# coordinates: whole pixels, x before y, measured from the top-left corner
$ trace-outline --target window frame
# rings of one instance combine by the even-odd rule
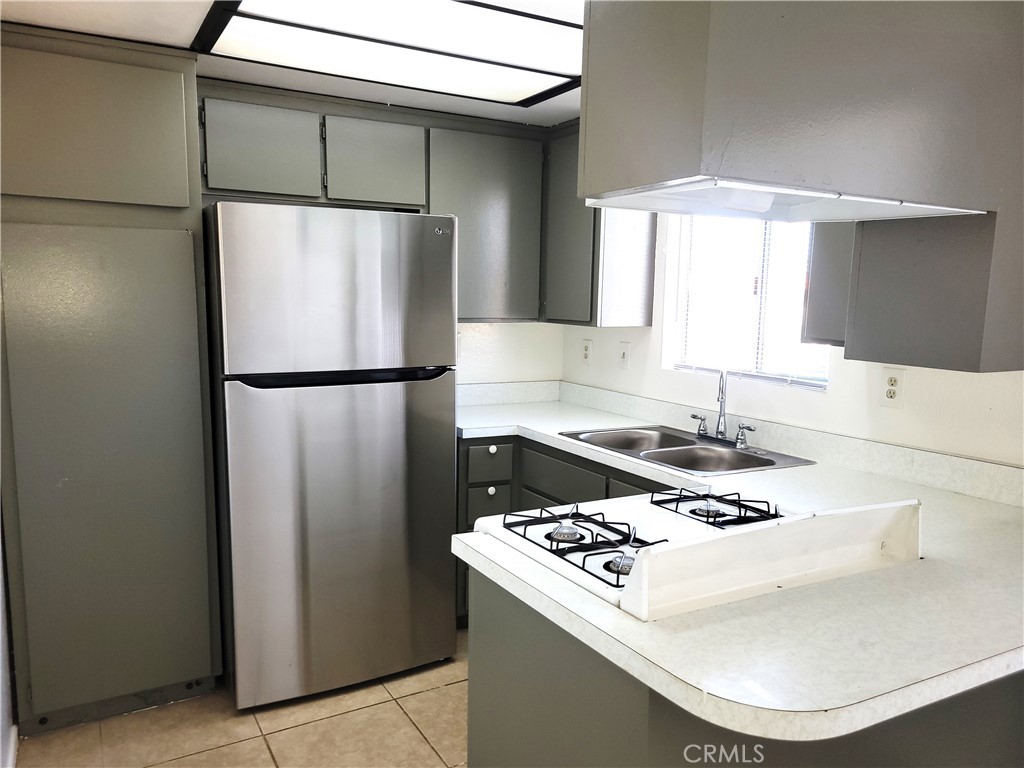
[[[723,369],[681,362],[683,341],[686,330],[686,314],[681,306],[680,270],[682,265],[681,250],[684,227],[682,220],[689,217],[681,215],[665,216],[665,284],[662,297],[663,301],[662,368],[686,373],[717,374],[724,370],[728,377],[762,382],[776,385],[823,392],[829,388],[831,363],[829,351],[826,366],[826,378],[820,379],[797,375],[768,373],[752,370],[728,368]],[[762,337],[764,333],[764,299],[762,294],[758,316],[757,336]],[[756,339],[755,364],[763,357],[763,343]],[[761,275],[763,280],[767,263],[767,248],[761,254]],[[814,344],[819,346],[831,349],[827,344]]]

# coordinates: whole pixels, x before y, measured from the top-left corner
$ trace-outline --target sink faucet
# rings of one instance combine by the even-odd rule
[[[719,411],[715,434],[716,438],[727,438],[726,429],[726,383],[727,371],[723,369],[720,372],[717,400],[719,405]]]

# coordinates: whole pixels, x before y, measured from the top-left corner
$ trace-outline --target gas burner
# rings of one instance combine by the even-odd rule
[[[578,527],[562,521],[555,530],[544,534],[545,538],[552,542],[561,543],[575,543],[583,541],[585,537]]]
[[[611,573],[621,575],[628,575],[631,571],[636,558],[622,554],[618,554],[603,564],[603,568]]]
[[[737,493],[715,495],[710,492],[710,486],[701,486],[696,489],[681,488],[677,490],[651,493],[651,504],[671,510],[680,516],[722,529],[774,519],[780,517],[777,507],[773,513],[768,502],[742,499]]]
[[[626,523],[606,520],[603,513],[584,514],[578,511],[577,504],[567,513],[558,514],[546,508],[534,511],[509,513],[503,516],[501,528],[559,558],[565,563],[617,589],[621,589],[635,562],[635,556],[623,554],[625,546],[635,551],[667,540],[649,541],[638,537],[636,527]]]
[[[687,511],[692,516],[707,519],[714,519],[722,517],[726,514],[721,508],[709,505],[704,507],[698,507]]]

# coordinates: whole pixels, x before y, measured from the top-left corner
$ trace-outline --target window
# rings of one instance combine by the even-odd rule
[[[828,379],[829,346],[800,342],[811,230],[811,224],[700,216],[674,217],[669,220],[664,349],[664,367],[686,370],[702,369],[727,370],[782,383],[824,388]]]

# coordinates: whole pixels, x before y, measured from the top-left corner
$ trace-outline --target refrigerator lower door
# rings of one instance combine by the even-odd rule
[[[240,709],[369,680],[453,655],[455,642],[454,562],[448,548],[455,528],[455,478],[454,371],[428,381],[297,388],[257,389],[236,381],[225,382],[230,536],[231,540],[237,704]]]

